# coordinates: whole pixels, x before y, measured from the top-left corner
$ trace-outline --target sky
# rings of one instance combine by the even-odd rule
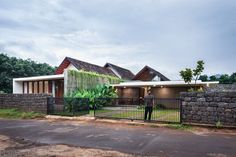
[[[4,53],[9,55],[26,59],[29,58],[38,62],[45,62],[54,66],[58,66],[66,56],[103,66],[107,62],[115,64],[131,70],[133,73],[137,73],[145,65],[151,66],[171,79],[176,80],[180,79],[179,75],[179,71],[187,67],[194,68],[198,60],[205,60],[205,68],[204,73],[209,75],[236,72],[236,0],[124,0],[16,0],[0,0],[0,53]]]

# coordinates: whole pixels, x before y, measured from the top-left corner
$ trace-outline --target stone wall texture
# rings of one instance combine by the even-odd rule
[[[236,84],[217,84],[212,87],[206,87],[206,91],[213,92],[227,92],[236,91]]]
[[[182,122],[185,123],[193,123],[210,124],[214,125],[218,122],[225,126],[236,126],[236,91],[231,91],[229,92],[185,92],[181,93],[182,105]]]
[[[53,96],[46,94],[0,94],[0,108],[16,108],[23,111],[32,111],[36,112],[47,113],[47,98]]]

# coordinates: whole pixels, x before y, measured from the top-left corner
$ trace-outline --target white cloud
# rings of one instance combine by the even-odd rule
[[[198,59],[204,59],[206,62],[206,68],[205,73],[209,74],[220,73],[230,73],[235,71],[235,61],[236,55],[234,51],[236,47],[235,43],[236,22],[236,9],[235,11],[236,2],[232,0],[225,1],[215,0],[193,1],[183,0],[178,1],[172,0],[158,0],[134,1],[117,0],[113,1],[103,0],[90,1],[76,0],[67,0],[39,1],[35,0],[29,1],[24,0],[8,1],[0,0],[0,51],[12,55],[24,58],[30,58],[42,62],[47,62],[53,65],[58,65],[66,55],[93,63],[103,65],[107,62],[111,62],[130,69],[136,73],[139,70],[145,65],[151,66],[173,79],[178,79],[178,71],[186,67],[193,66]]]

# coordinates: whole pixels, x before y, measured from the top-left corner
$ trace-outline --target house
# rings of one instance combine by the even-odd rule
[[[114,77],[115,78],[124,80],[128,80],[134,76],[134,74],[129,70],[110,63],[106,63],[105,66],[100,66],[82,61],[68,57],[66,57],[55,71],[55,75],[37,76],[34,77],[16,78],[13,79],[13,93],[21,93],[25,94],[38,93],[46,93],[51,94],[56,97],[63,97],[63,96],[67,91],[67,84],[69,79],[67,73],[69,70],[82,71],[91,72],[103,75],[104,76]],[[106,83],[110,83],[107,80]]]
[[[117,91],[119,97],[126,98],[140,98],[144,97],[149,89],[150,89],[155,96],[159,98],[174,98],[179,97],[179,92],[187,91],[190,87],[201,88],[212,86],[219,83],[217,82],[205,82],[197,81],[195,85],[194,81],[187,85],[184,81],[172,81],[161,73],[150,67],[146,66],[142,69],[135,75],[129,70],[111,63],[107,63],[103,66],[100,66],[82,61],[68,57],[66,57],[55,71],[55,75],[39,76],[32,77],[18,78],[13,79],[13,93],[21,93],[25,94],[36,93],[47,93],[51,94],[55,97],[62,97],[77,88],[81,88],[81,84],[85,84],[83,78],[79,78],[75,76],[70,75],[70,71],[81,72],[90,72],[95,73],[101,75],[99,79],[95,79],[95,84],[90,85],[89,87],[93,87],[97,84],[104,84],[108,83],[115,87]],[[123,82],[119,81],[123,79]]]
[[[142,98],[147,94],[148,90],[151,90],[151,93],[157,98],[177,98],[180,96],[180,92],[185,92],[192,88],[202,89],[207,87],[211,87],[219,83],[220,82],[203,82],[199,80],[198,80],[195,85],[195,81],[193,81],[189,84],[188,84],[183,81],[134,81],[124,82],[117,84],[113,84],[113,85],[116,89],[119,96],[119,97],[124,98]]]

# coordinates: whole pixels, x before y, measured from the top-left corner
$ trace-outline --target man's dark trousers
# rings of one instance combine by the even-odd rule
[[[145,115],[144,120],[147,120],[147,113],[148,115],[148,120],[150,121],[151,120],[152,110],[153,112],[153,107],[151,106],[146,106],[145,109]]]

